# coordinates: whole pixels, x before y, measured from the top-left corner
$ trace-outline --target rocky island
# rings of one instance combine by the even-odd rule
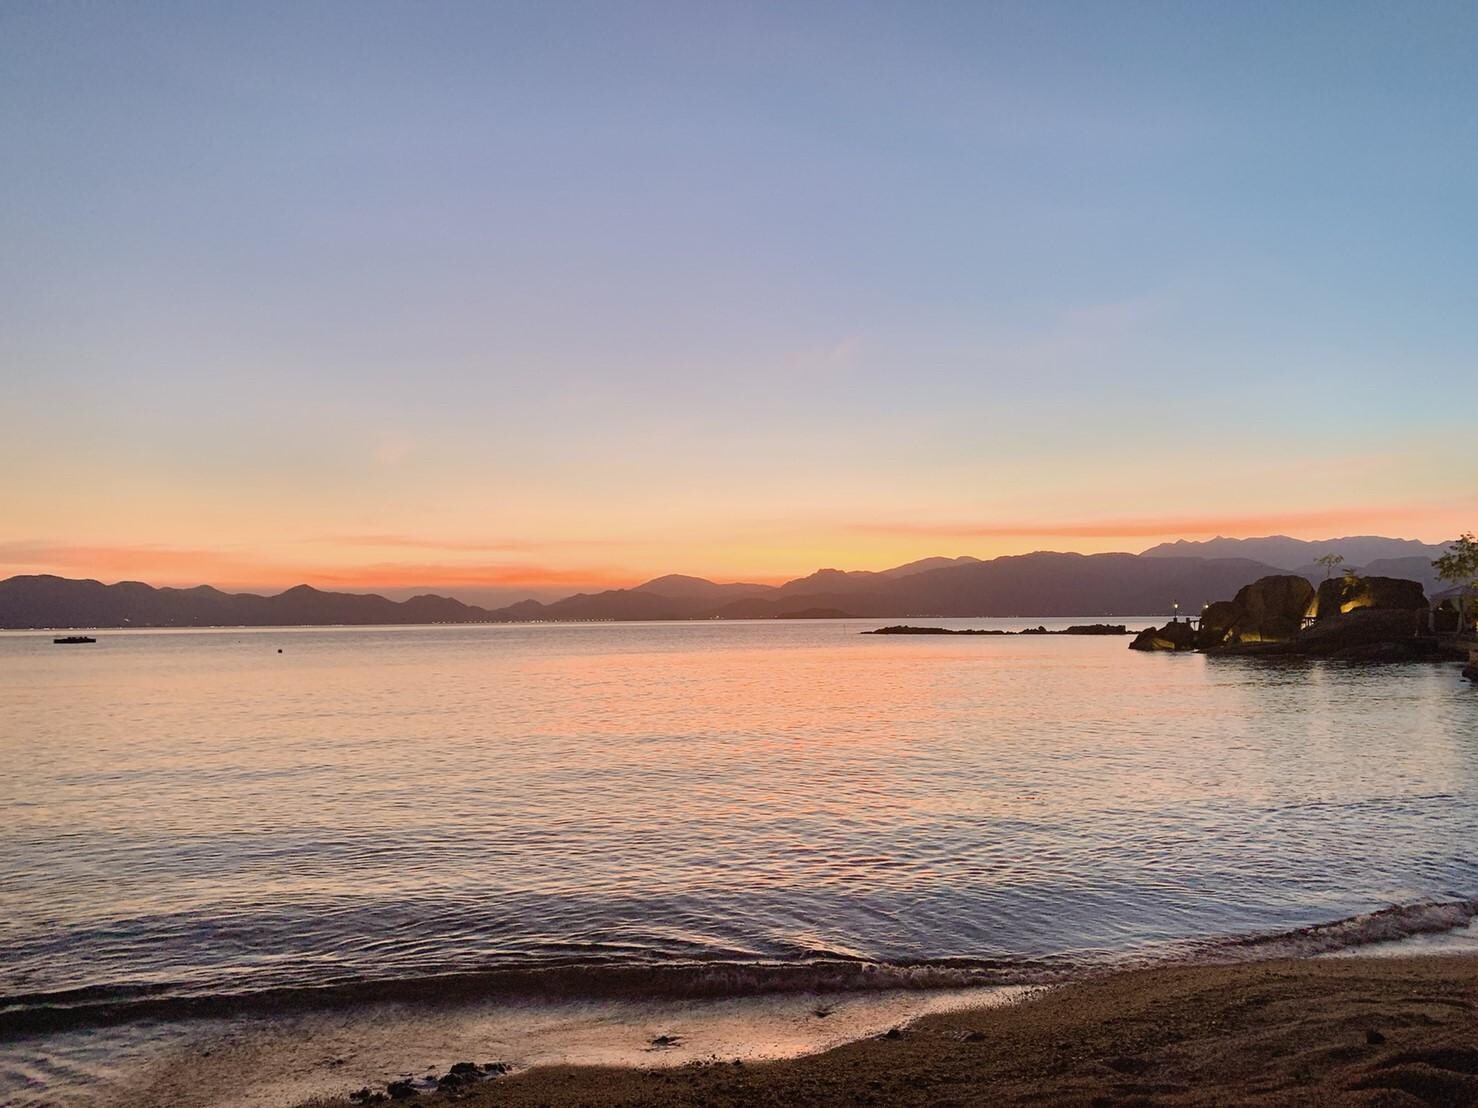
[[[1129,648],[1144,651],[1200,651],[1209,653],[1272,656],[1289,655],[1377,661],[1448,660],[1462,655],[1434,632],[1431,607],[1420,582],[1398,578],[1348,575],[1324,580],[1317,589],[1305,578],[1297,575],[1268,575],[1240,589],[1232,600],[1208,604],[1198,621],[1175,620],[1159,628],[1149,628],[1135,637]]]

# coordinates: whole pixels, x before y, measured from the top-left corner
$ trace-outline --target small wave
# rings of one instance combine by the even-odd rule
[[[1223,949],[1237,961],[1252,956],[1259,958],[1305,957],[1331,953],[1372,944],[1398,941],[1420,935],[1439,934],[1467,927],[1478,917],[1478,897],[1463,900],[1395,905],[1376,911],[1279,933],[1268,933],[1222,940],[1212,945]]]
[[[511,968],[391,979],[350,981],[321,986],[206,995],[158,995],[157,990],[91,989],[0,998],[0,1038],[149,1019],[174,1020],[254,1013],[266,1015],[313,1008],[380,1003],[458,1003],[494,998],[711,999],[787,993],[931,990],[989,985],[1040,983],[1061,978],[1065,971],[1048,959],[1037,961],[947,959],[912,963],[835,960],[782,963],[728,963],[590,964]]]
[[[1467,927],[1478,915],[1477,898],[1401,905],[1292,930],[1177,943],[1149,951],[1066,955],[1029,959],[951,958],[894,963],[841,958],[783,962],[674,962],[658,963],[566,962],[388,979],[353,980],[317,986],[199,995],[170,991],[167,987],[117,988],[91,987],[64,992],[0,997],[0,1039],[148,1019],[177,1020],[254,1014],[271,1015],[311,1009],[382,1003],[463,1003],[492,999],[714,999],[777,994],[949,989],[1006,985],[1047,985],[1124,968],[1306,957]]]

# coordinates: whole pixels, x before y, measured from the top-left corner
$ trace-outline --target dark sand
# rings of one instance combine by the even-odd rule
[[[822,1054],[784,1061],[741,1065],[719,1063],[668,1069],[538,1068],[452,1093],[425,1094],[408,1103],[483,1105],[821,1105],[1127,1104],[1478,1105],[1478,955],[1393,958],[1345,958],[1134,971],[1054,989],[1015,1005],[926,1018],[890,1037],[852,1043]]]

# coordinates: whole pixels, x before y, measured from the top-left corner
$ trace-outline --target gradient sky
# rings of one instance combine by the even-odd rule
[[[1245,4],[15,3],[0,5],[0,570],[187,584],[502,587],[520,595],[632,582],[665,571],[770,581],[828,565],[876,569],[923,555],[1143,548],[1168,537],[1375,532],[1440,541],[1478,524],[1478,8],[1471,4]]]

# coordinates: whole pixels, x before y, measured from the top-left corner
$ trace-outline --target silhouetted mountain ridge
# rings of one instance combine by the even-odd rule
[[[837,610],[863,617],[985,617],[1144,616],[1168,613],[1176,603],[1188,615],[1268,574],[1292,569],[1318,582],[1327,574],[1306,556],[1311,549],[1349,554],[1390,552],[1385,558],[1366,561],[1364,573],[1415,579],[1431,588],[1430,558],[1443,548],[1406,540],[1366,536],[1312,543],[1280,535],[1261,539],[1223,539],[1163,544],[1139,555],[1042,552],[981,560],[967,556],[926,558],[882,571],[850,571],[828,568],[777,586],[757,583],[721,583],[683,574],[667,574],[631,588],[577,594],[547,603],[530,599],[491,610],[430,593],[397,602],[375,594],[328,592],[303,584],[271,596],[224,592],[213,587],[159,588],[131,580],[112,584],[45,575],[14,577],[0,583],[0,627],[164,627],[407,624],[488,622],[774,618],[799,612]],[[1284,561],[1297,555],[1302,559],[1292,565],[1249,557],[1176,552],[1263,549]]]
[[[490,612],[446,597],[423,595],[399,603],[374,594],[328,593],[303,584],[272,596],[227,593],[206,585],[192,588],[156,588],[136,581],[105,585],[95,580],[73,580],[50,575],[18,576],[0,582],[0,628],[64,627],[174,627],[414,624],[491,620]]]
[[[1229,538],[1220,536],[1204,541],[1181,540],[1160,544],[1141,552],[1144,557],[1180,557],[1191,556],[1211,558],[1241,557],[1261,562],[1291,572],[1313,564],[1316,559],[1327,554],[1341,554],[1350,566],[1363,566],[1374,561],[1420,557],[1429,560],[1443,554],[1448,544],[1433,545],[1414,540],[1372,536],[1350,536],[1320,540],[1302,540],[1282,535],[1254,538]]]
[[[679,574],[669,574],[635,586],[634,590],[674,598],[731,598],[742,596],[767,594],[775,591],[775,586],[750,583],[733,583],[721,584],[702,578]]]
[[[379,595],[327,592],[302,584],[272,596],[227,593],[211,587],[157,588],[138,582],[103,583],[44,575],[16,577],[0,583],[0,627],[164,627],[408,624],[537,621],[773,618],[798,611],[834,609],[865,617],[943,616],[1043,616],[1153,615],[1168,612],[1176,602],[1187,614],[1275,570],[1250,559],[1040,552],[994,559],[927,559],[884,572],[824,570],[779,586],[748,584],[726,585],[680,575],[662,577],[633,588],[570,596],[548,604],[530,600],[490,610],[431,593],[396,602]]]

